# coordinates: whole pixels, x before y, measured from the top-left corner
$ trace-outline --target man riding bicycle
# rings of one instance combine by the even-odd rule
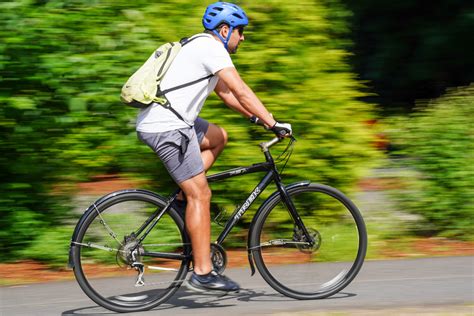
[[[208,95],[214,90],[226,105],[254,121],[259,120],[280,137],[290,136],[292,132],[290,124],[276,122],[252,90],[242,80],[233,64],[229,54],[235,54],[241,41],[244,41],[244,27],[248,25],[248,18],[244,11],[236,5],[224,2],[217,2],[208,6],[202,20],[205,32],[191,37],[189,43],[181,49],[168,70],[160,85],[162,91],[188,82],[199,81],[194,84],[168,92],[165,96],[173,111],[156,103],[140,111],[137,121],[138,138],[154,150],[184,194],[175,203],[174,208],[185,210],[185,218],[186,228],[191,239],[194,271],[187,285],[195,290],[202,291],[214,290],[227,292],[239,290],[239,284],[213,271],[210,255],[211,231],[210,208],[211,192],[205,174],[215,161],[227,143],[227,134],[224,129],[197,117]],[[209,80],[197,80],[208,76]]]

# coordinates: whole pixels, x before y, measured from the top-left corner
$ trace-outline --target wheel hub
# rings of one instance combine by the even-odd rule
[[[310,244],[303,244],[305,245],[298,244],[297,247],[301,252],[308,253],[312,253],[316,251],[320,248],[322,242],[321,235],[317,230],[311,228],[307,229],[308,232],[311,238],[312,239],[308,241],[306,237],[302,231],[298,229],[295,228],[294,237],[293,235],[293,240],[300,242],[308,243]]]
[[[144,251],[142,244],[137,247],[138,241],[135,236],[131,235],[132,236],[125,236],[124,241],[122,245],[119,249],[117,253],[117,259],[124,264],[132,266],[135,262],[140,262],[141,256],[140,256]]]

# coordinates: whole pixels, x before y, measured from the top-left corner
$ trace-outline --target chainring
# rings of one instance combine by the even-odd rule
[[[226,267],[227,263],[227,256],[225,251],[223,247],[217,244],[212,243],[211,246],[211,260],[213,267],[214,271],[215,271],[219,274],[223,273]]]

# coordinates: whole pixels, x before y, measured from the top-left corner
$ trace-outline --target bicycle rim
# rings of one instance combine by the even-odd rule
[[[363,220],[354,204],[341,193],[335,189],[322,185],[312,184],[307,187],[293,189],[289,193],[296,209],[311,237],[313,243],[309,243],[304,233],[295,224],[286,207],[279,196],[275,197],[260,214],[257,220],[252,240],[252,248],[257,267],[264,278],[272,287],[284,295],[298,299],[314,299],[327,297],[340,291],[352,281],[362,266],[367,246],[367,240],[365,226]]]
[[[162,253],[184,255],[190,253],[190,246],[185,240],[183,221],[172,208],[162,216],[154,228],[141,243],[138,243],[139,237],[134,235],[150,215],[163,208],[165,203],[155,197],[142,193],[128,193],[115,196],[95,206],[79,232],[75,255],[75,275],[81,287],[90,298],[100,305],[111,310],[122,312],[145,310],[155,307],[170,297],[180,286],[186,275],[188,267],[188,260],[167,259],[148,256],[146,253]],[[143,276],[139,278],[141,265],[143,269]]]

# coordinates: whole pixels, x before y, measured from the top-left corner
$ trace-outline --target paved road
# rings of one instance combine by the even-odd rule
[[[239,281],[244,290],[237,294],[221,297],[198,295],[183,288],[167,303],[151,311],[124,315],[256,315],[303,312],[320,313],[326,311],[358,311],[365,310],[371,313],[410,307],[415,307],[421,311],[446,305],[450,309],[458,305],[462,310],[462,315],[474,315],[474,272],[474,257],[450,257],[445,258],[381,261],[367,261],[355,281],[340,293],[328,299],[313,301],[297,301],[282,296],[269,287],[258,274],[250,278],[249,269],[243,268],[226,270],[227,275]],[[57,282],[45,284],[0,288],[1,306],[1,315],[49,315],[110,315],[114,313],[98,307],[83,294],[75,282]]]

